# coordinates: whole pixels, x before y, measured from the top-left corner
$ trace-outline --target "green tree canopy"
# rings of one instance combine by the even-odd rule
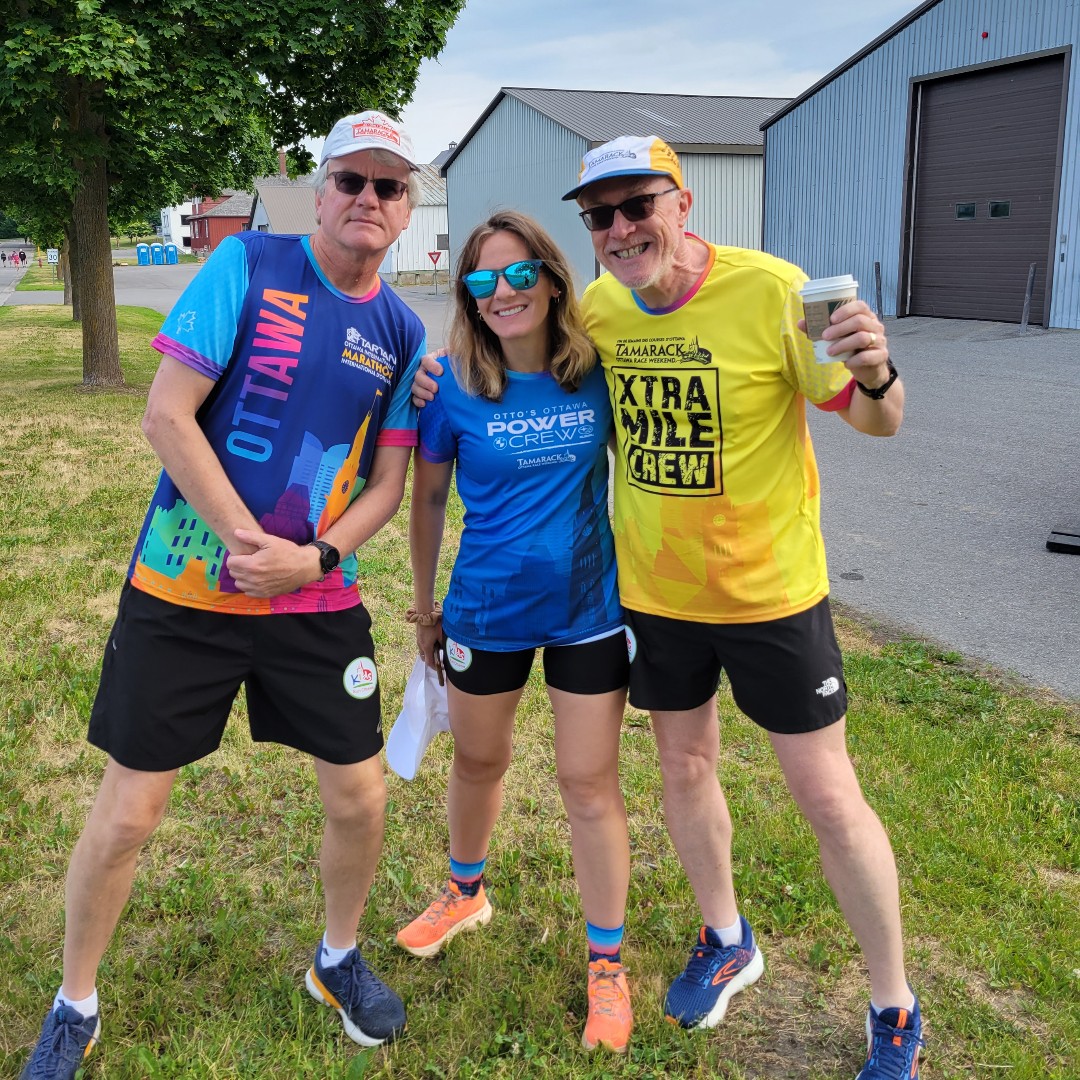
[[[197,0],[0,0],[0,196],[21,189],[25,198],[13,204],[46,215],[38,203],[59,207],[58,216],[70,216],[67,233],[83,311],[84,383],[96,385],[121,383],[109,246],[109,213],[128,219],[198,194],[214,194],[223,186],[245,187],[254,176],[275,170],[274,146],[285,146],[300,172],[312,164],[302,138],[326,133],[339,116],[371,107],[397,115],[412,96],[421,60],[438,53],[465,0],[253,0],[243,5]]]

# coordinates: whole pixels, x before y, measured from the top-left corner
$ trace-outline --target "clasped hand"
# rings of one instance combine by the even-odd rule
[[[255,530],[236,529],[234,533],[236,539],[256,550],[246,554],[229,554],[225,564],[237,586],[244,594],[256,598],[269,598],[292,592],[307,584],[320,578],[318,551],[314,547],[296,544],[290,540]]]

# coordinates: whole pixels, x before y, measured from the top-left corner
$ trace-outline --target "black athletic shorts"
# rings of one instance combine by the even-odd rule
[[[335,764],[352,764],[376,755],[383,746],[378,678],[368,612],[362,604],[337,612],[259,615],[226,614],[171,604],[125,583],[117,618],[107,642],[98,692],[90,719],[88,740],[131,769],[162,772],[196,761],[218,748],[235,695],[244,684],[252,739],[286,745]]]
[[[555,689],[582,695],[602,694],[626,688],[628,680],[627,638],[622,629],[602,638],[583,643],[543,648],[543,662],[546,684]],[[443,641],[443,660],[447,678],[460,691],[475,695],[489,695],[520,690],[526,684],[535,656],[536,649],[502,652],[473,649],[447,638]]]
[[[726,672],[738,708],[762,728],[775,733],[792,734],[821,729],[844,717],[848,705],[840,650],[836,640],[827,597],[813,607],[795,615],[763,622],[735,624],[713,624],[685,621],[626,610],[630,655],[630,703],[639,710],[686,711],[699,707],[717,692],[722,671]]]

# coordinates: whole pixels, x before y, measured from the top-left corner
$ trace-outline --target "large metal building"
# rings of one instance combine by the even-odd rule
[[[650,134],[662,137],[680,153],[686,183],[696,197],[687,227],[713,242],[756,248],[760,246],[762,194],[762,121],[787,102],[787,98],[750,98],[541,89],[503,88],[442,165],[446,177],[451,266],[456,266],[456,255],[471,229],[497,209],[518,209],[542,222],[571,261],[582,287],[599,274],[588,233],[577,218],[575,205],[562,202],[560,197],[575,184],[582,156],[589,149],[621,135]]]
[[[1080,33],[1080,5],[1073,0],[928,0],[765,122],[765,195],[764,248],[803,267],[813,277],[852,272],[872,298],[875,262],[881,263],[883,313],[1019,322],[1023,313],[1031,265],[1035,265],[1029,321],[1046,326],[1080,328],[1080,87],[1071,76],[1071,50]]]

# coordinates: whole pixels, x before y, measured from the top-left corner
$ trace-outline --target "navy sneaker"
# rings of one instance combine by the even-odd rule
[[[665,1005],[665,1019],[682,1027],[702,1029],[713,1027],[723,1019],[731,997],[757,981],[765,970],[762,955],[757,947],[749,924],[740,916],[742,939],[738,945],[724,947],[710,927],[701,927],[699,942],[692,952],[684,971],[672,984],[667,994]]]
[[[72,1080],[99,1039],[101,1027],[99,1015],[85,1017],[76,1010],[67,1005],[59,1005],[50,1012],[46,1018],[36,1047],[20,1074],[20,1080]]]
[[[868,1044],[867,1059],[856,1080],[919,1080],[919,1053],[923,1045],[921,1017],[917,998],[912,1010],[889,1008],[877,1013],[871,1006],[868,1012],[866,1024]]]
[[[342,1019],[346,1033],[355,1042],[366,1047],[377,1046],[396,1038],[406,1027],[406,1013],[401,999],[375,975],[355,948],[341,966],[323,967],[320,962],[321,944],[316,953],[314,963],[306,974],[305,983],[309,992],[316,1000],[337,1010]]]

